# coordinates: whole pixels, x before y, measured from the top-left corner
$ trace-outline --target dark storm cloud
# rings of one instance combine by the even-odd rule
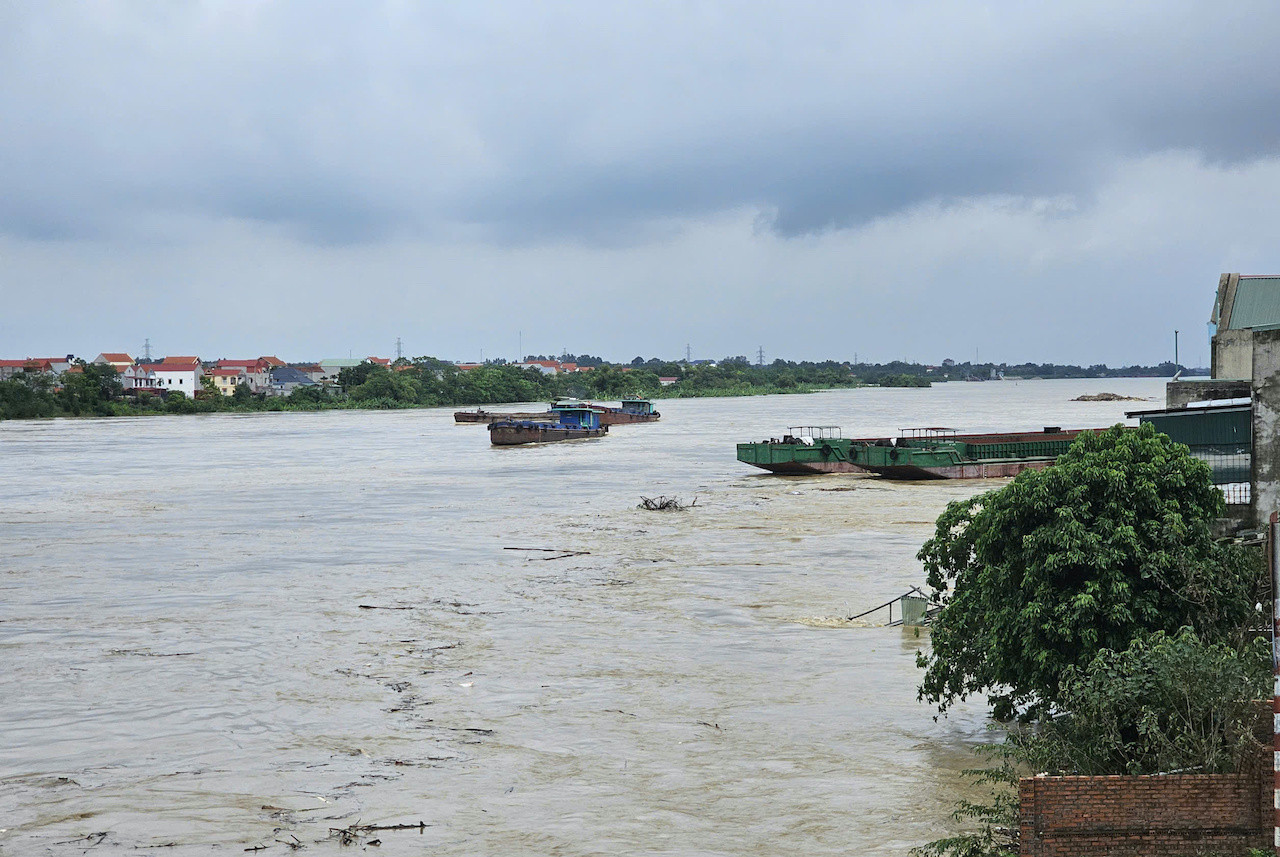
[[[1054,11],[1026,4],[563,4],[387,4],[28,5],[0,11],[0,112],[8,129],[0,142],[0,232],[35,238],[111,236],[182,218],[265,222],[320,243],[358,242],[394,234],[432,236],[458,227],[513,241],[568,237],[605,243],[636,233],[646,221],[701,217],[736,208],[764,209],[784,236],[856,225],[931,201],[997,195],[1088,195],[1122,161],[1170,149],[1192,149],[1211,162],[1233,163],[1275,154],[1280,140],[1280,88],[1270,38],[1280,21],[1275,4],[1065,4]]]

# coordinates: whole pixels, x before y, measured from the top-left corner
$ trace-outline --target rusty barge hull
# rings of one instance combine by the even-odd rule
[[[659,413],[642,414],[611,409],[605,409],[600,414],[600,421],[602,425],[615,425],[657,421],[660,417]]]
[[[525,422],[518,423],[496,422],[489,425],[491,444],[498,446],[509,446],[546,443],[601,437],[607,434],[608,427],[588,428],[551,423],[541,423]]]
[[[541,420],[550,421],[554,420],[554,416],[548,412],[530,413],[510,413],[492,412],[479,410],[473,411],[458,411],[454,413],[455,423],[465,423],[488,424],[503,420]]]
[[[968,463],[940,466],[890,465],[868,465],[859,469],[890,479],[906,481],[946,479],[988,479],[1014,477],[1025,470],[1036,470],[1043,469],[1053,464],[1056,459],[999,461]]]

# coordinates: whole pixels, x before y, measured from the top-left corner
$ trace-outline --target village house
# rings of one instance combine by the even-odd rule
[[[260,357],[252,360],[230,359],[220,359],[212,366],[216,370],[228,369],[237,370],[242,373],[242,378],[234,383],[246,383],[250,391],[256,393],[268,391],[271,385],[270,371],[273,365],[270,361],[278,358]]]
[[[310,380],[316,383],[320,383],[325,378],[325,372],[319,363],[297,363],[291,364],[286,368],[291,368],[296,370],[307,376]]]
[[[533,360],[513,364],[519,368],[536,369],[544,374],[553,375],[583,371],[587,371],[591,367],[579,367],[575,362],[563,362],[556,360]]]
[[[193,356],[179,356],[177,357],[166,357],[163,362],[150,364],[146,367],[153,373],[155,387],[165,392],[178,391],[190,398],[194,398],[197,391],[202,389],[201,381],[203,370],[200,360]]]
[[[37,364],[41,364],[42,368],[37,371],[49,371],[56,375],[64,373],[74,365],[75,357],[72,353],[62,357],[38,358],[28,358],[28,362],[33,362]]]
[[[100,365],[108,365],[115,369],[118,374],[123,374],[126,369],[134,364],[134,359],[126,353],[101,353],[91,362]]]
[[[279,396],[287,396],[300,387],[308,387],[317,386],[317,382],[313,380],[307,373],[291,367],[278,367],[271,370],[270,376],[271,380],[270,395]]]
[[[224,396],[230,396],[234,394],[238,386],[242,384],[248,384],[246,374],[243,368],[239,367],[227,367],[209,369],[205,374],[210,377],[217,391]]]
[[[150,364],[129,365],[121,374],[121,382],[126,392],[131,393],[149,392],[158,394],[163,392],[157,386],[155,374]]]
[[[358,359],[348,358],[327,358],[321,360],[319,364],[323,371],[323,374],[319,380],[323,383],[337,383],[339,372],[345,368],[352,368],[360,365],[362,361]]]
[[[51,360],[46,358],[28,358],[20,359],[0,360],[0,381],[10,379],[18,375],[29,374],[42,374],[53,375],[57,373]]]

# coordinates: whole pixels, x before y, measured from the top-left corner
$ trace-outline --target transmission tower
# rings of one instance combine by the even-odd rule
[[[686,355],[685,360],[687,364],[691,363],[691,345],[687,343],[686,348]]]
[[[397,337],[396,342],[396,361],[402,360],[403,356],[402,342],[400,337]]]
[[[758,346],[757,363],[758,367],[763,367],[764,361],[764,351],[762,346]]]
[[[149,338],[146,338],[144,345],[144,360],[147,362],[151,362],[152,358],[151,345]]]

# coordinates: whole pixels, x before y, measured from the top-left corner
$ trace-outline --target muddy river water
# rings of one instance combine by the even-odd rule
[[[846,435],[895,434],[899,428],[941,424],[974,431],[1110,425],[1132,409],[1162,406],[1163,380],[952,383],[923,390],[849,390],[798,396],[663,401],[661,423],[615,427],[607,438],[533,448],[491,448],[483,426],[454,425],[450,409],[0,423],[0,854],[223,853],[335,853],[348,849],[330,829],[424,822],[422,829],[377,831],[377,854],[891,855],[943,834],[974,744],[988,739],[982,707],[972,704],[939,721],[916,699],[914,654],[928,636],[846,618],[923,583],[915,554],[945,504],[1001,482],[896,483],[848,476],[779,479],[734,461],[734,442],[776,436],[790,424],[840,424]],[[660,494],[698,502],[687,512],[643,512],[636,503]],[[1076,403],[1073,396],[1104,391],[1151,398],[1152,402]]]

